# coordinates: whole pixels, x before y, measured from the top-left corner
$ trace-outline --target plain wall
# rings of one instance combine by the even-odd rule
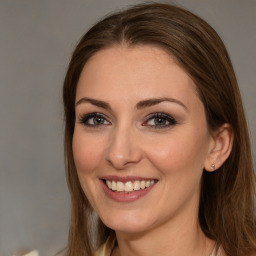
[[[65,179],[63,151],[63,115],[61,93],[64,76],[72,50],[84,32],[102,16],[116,9],[143,1],[90,0],[0,0],[0,142],[0,255],[10,255],[13,251],[23,248],[34,248],[39,249],[41,256],[52,255],[66,246],[70,208],[70,201]],[[256,94],[256,47],[256,0],[250,0],[193,0],[161,1],[168,3],[175,3],[192,11],[208,21],[217,31],[225,42],[233,62],[241,90],[251,133],[255,160],[256,136],[255,102]]]

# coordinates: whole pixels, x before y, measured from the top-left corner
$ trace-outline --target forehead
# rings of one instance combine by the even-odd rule
[[[77,90],[77,97],[96,97],[105,100],[117,98],[121,96],[123,99],[131,97],[138,100],[143,100],[143,98],[162,97],[173,97],[180,98],[188,104],[194,96],[198,99],[196,91],[196,87],[189,75],[179,66],[174,58],[163,50],[154,46],[140,46],[128,47],[124,45],[117,45],[101,50],[89,59],[84,68],[79,79]]]

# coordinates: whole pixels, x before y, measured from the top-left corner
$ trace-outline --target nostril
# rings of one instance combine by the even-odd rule
[[[114,131],[114,133],[109,138],[109,143],[107,149],[106,147],[105,156],[105,160],[113,167],[118,170],[119,169],[120,170],[125,168],[140,161],[141,157],[141,149],[137,142],[137,136],[136,138],[132,136],[133,133],[129,127],[120,124]]]

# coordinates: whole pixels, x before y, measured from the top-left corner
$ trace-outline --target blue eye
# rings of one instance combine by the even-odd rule
[[[95,127],[105,125],[109,125],[111,124],[106,118],[103,114],[99,113],[89,113],[91,114],[87,114],[79,118],[79,122],[84,125],[86,126],[90,126]]]
[[[147,126],[155,128],[165,128],[176,125],[177,123],[177,121],[171,116],[167,114],[163,113],[153,113],[155,114],[151,114],[147,120],[143,124],[143,126]]]

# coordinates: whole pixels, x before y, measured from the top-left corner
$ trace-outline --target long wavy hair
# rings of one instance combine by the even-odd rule
[[[227,256],[245,256],[256,252],[256,224],[254,204],[255,192],[255,176],[253,168],[250,144],[246,119],[236,78],[228,53],[222,41],[213,28],[203,20],[186,10],[175,6],[155,3],[137,5],[110,15],[106,17],[91,28],[81,39],[74,51],[66,75],[63,90],[63,96],[65,116],[65,143],[66,174],[72,202],[72,208],[68,250],[68,256],[91,256],[99,244],[103,243],[110,234],[115,232],[104,225],[101,220],[96,218],[90,205],[80,185],[74,161],[72,149],[72,142],[75,120],[75,102],[76,88],[81,71],[88,60],[97,52],[104,48],[124,43],[129,46],[144,45],[153,45],[162,49],[174,56],[178,62],[193,80],[196,85],[199,96],[204,105],[209,131],[213,131],[225,123],[231,124],[234,134],[234,139],[231,154],[224,164],[215,173],[203,171],[199,211],[199,219],[201,227],[206,236],[217,241],[217,244],[222,246]]]

